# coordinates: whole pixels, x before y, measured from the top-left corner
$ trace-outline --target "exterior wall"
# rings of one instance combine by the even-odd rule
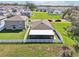
[[[1,20],[0,23],[0,30],[1,32],[4,28],[5,23],[4,20]]]
[[[25,21],[11,21],[7,20],[9,21],[5,21],[5,29],[17,30],[24,29],[25,29]],[[15,28],[14,29],[14,27],[15,27]]]
[[[32,39],[54,39],[54,35],[29,35],[29,37],[27,38]]]

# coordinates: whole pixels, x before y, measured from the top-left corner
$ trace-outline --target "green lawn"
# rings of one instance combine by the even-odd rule
[[[56,23],[52,23],[52,26],[62,35],[64,43],[65,44],[69,46],[75,44],[75,41],[70,38],[67,34],[66,30],[63,28],[66,28],[72,24],[69,22],[60,22],[62,23],[58,22],[54,22]]]
[[[41,56],[42,57],[47,56],[45,57],[50,56],[61,56],[62,52],[61,45],[59,44],[56,45],[52,44],[0,44],[0,57],[37,57]]]
[[[33,14],[31,18],[29,18],[33,20],[34,18],[34,20],[37,19],[52,19],[57,20],[61,19],[61,15],[52,14],[50,15],[46,12],[35,12],[31,13]]]
[[[26,32],[26,30],[22,30],[24,31],[14,31],[16,32],[10,31],[1,31],[0,34],[0,40],[9,39],[7,40],[12,39],[23,39]]]

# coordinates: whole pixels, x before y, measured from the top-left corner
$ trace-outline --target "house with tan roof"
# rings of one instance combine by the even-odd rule
[[[22,30],[26,28],[27,26],[28,19],[29,18],[18,15],[16,15],[9,18],[7,18],[3,21],[5,21],[5,29],[8,30]]]
[[[52,27],[48,21],[35,21],[34,23],[33,21],[30,27],[30,30],[28,38],[31,39],[44,39],[42,40],[47,39],[54,39],[54,33]]]

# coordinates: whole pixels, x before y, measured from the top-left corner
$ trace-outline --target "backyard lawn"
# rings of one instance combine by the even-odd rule
[[[22,30],[24,31],[1,31],[0,34],[0,40],[1,40],[8,39],[6,40],[15,39],[23,39],[26,32],[26,30]]]
[[[57,20],[61,19],[61,15],[56,14],[58,15],[54,14],[49,15],[47,12],[34,12],[33,11],[32,16],[30,19],[34,20],[32,19],[36,20],[34,19],[42,19],[40,20],[45,19],[50,19]]]
[[[53,25],[52,26],[62,35],[64,43],[65,44],[69,46],[75,44],[76,41],[72,40],[67,34],[67,31],[64,29],[71,25],[71,23],[69,22],[55,22],[51,24]]]
[[[55,45],[53,44],[0,44],[0,56],[3,57],[34,57],[37,56],[35,57],[43,56],[41,57],[47,56],[45,57],[52,56],[62,56],[60,55],[64,52],[63,51],[60,44]]]

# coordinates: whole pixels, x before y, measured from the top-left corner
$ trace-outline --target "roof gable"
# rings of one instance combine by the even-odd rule
[[[11,17],[6,19],[7,22],[7,20],[12,21],[25,21],[27,18],[24,17],[19,15],[16,15]]]
[[[48,21],[37,21],[33,23],[32,24],[31,29],[34,30],[47,30],[52,29],[52,27]]]

